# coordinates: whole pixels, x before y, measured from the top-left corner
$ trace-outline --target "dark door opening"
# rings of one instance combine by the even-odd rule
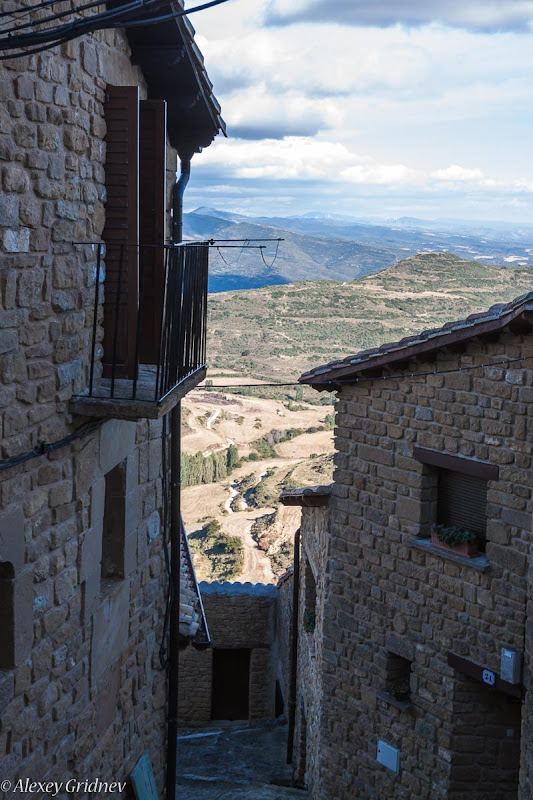
[[[215,720],[248,720],[249,714],[250,649],[214,649],[213,654],[212,710],[211,718]]]
[[[519,785],[521,715],[522,705],[519,699],[507,696],[484,684],[461,676],[456,682],[453,707],[454,717],[449,794],[449,800],[517,800]]]

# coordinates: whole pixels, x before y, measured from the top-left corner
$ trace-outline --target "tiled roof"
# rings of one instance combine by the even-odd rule
[[[342,360],[337,360],[315,368],[302,374],[299,379],[300,383],[326,387],[329,382],[349,378],[369,369],[374,369],[434,351],[449,344],[465,341],[475,336],[500,330],[526,311],[533,312],[533,292],[529,292],[506,304],[500,303],[493,306],[486,312],[472,314],[465,319],[446,323],[440,328],[428,329],[414,335],[406,337],[397,342],[386,343],[381,346],[361,351]]]
[[[328,504],[332,489],[332,485],[316,485],[296,489],[284,490],[280,496],[280,501],[283,505],[290,506],[302,506],[306,507],[319,506],[323,506]]]

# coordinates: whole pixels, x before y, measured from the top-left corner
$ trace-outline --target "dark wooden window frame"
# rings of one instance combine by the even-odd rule
[[[457,517],[451,521],[442,519],[442,513],[447,507],[442,501],[447,495],[441,496],[441,477],[454,474],[456,478],[462,475],[484,483],[485,493],[488,480],[498,480],[499,474],[499,469],[497,465],[418,447],[414,448],[414,456],[419,462],[438,470],[439,478],[439,483],[437,491],[436,521],[448,524],[456,524],[474,531],[478,537],[480,551],[484,551],[486,536],[486,524],[478,526],[473,524],[468,524],[468,514],[462,519],[464,515],[460,513],[453,513],[453,504],[448,509],[451,516]],[[481,488],[473,486],[465,492],[473,492],[472,497],[474,501]],[[479,511],[479,515],[486,522],[485,514]]]
[[[466,458],[419,447],[414,447],[414,458],[421,463],[435,467],[442,468],[480,478],[487,481],[499,479],[499,468],[497,465]]]

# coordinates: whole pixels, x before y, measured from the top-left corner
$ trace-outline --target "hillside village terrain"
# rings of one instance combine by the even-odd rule
[[[533,413],[533,251],[530,226],[472,225],[401,218],[384,223],[323,215],[251,218],[203,207],[184,215],[185,192],[199,155],[227,130],[187,13],[227,2],[216,0],[186,12],[183,0],[90,4],[0,2],[0,797],[198,800],[530,800],[533,796]],[[249,241],[263,235],[270,243],[260,254]]]

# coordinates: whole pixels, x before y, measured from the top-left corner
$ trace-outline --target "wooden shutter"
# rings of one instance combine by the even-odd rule
[[[486,530],[487,482],[481,478],[445,469],[439,469],[439,476],[437,519],[439,524],[462,527],[475,533],[482,538],[485,538]]]
[[[105,281],[103,362],[104,376],[110,377],[113,364],[115,360],[115,377],[133,379],[135,375],[135,348],[138,301],[138,251],[136,246],[139,239],[139,86],[118,87],[108,85],[106,90],[105,117],[107,127],[105,168],[107,197],[106,206],[106,218],[103,236],[106,246],[106,272]],[[123,247],[122,272],[120,253],[121,243]],[[117,294],[120,281],[120,289],[117,315]]]
[[[163,245],[165,240],[166,188],[166,102],[162,100],[145,100],[140,102],[140,133],[139,140],[140,186],[139,202],[140,212],[140,269],[142,316],[142,332],[140,348],[140,363],[145,364],[156,364],[158,360],[162,304],[164,292],[164,248],[142,247],[142,245]]]

